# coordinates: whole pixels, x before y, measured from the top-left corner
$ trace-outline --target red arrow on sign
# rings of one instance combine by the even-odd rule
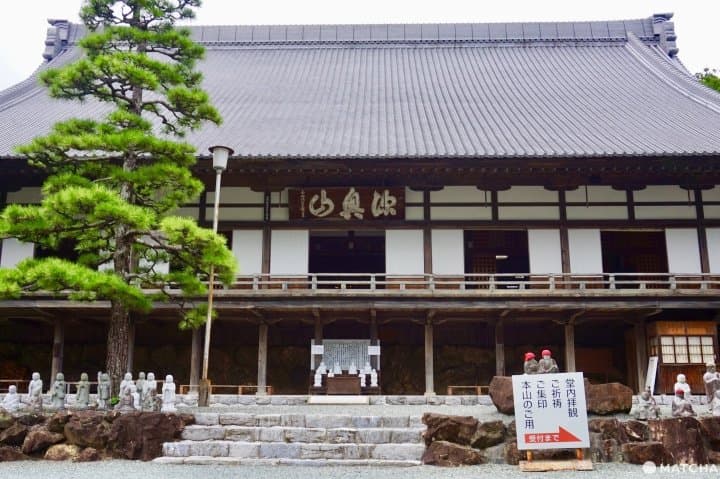
[[[562,427],[558,427],[558,432],[550,433],[525,433],[525,443],[552,443],[575,442],[580,442],[581,440],[573,434]]]

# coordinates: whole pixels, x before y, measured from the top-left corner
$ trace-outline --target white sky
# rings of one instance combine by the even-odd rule
[[[673,12],[681,59],[692,73],[707,67],[720,69],[720,44],[717,40],[720,0],[603,0],[599,1],[573,0],[345,0],[267,0],[254,1],[226,0],[205,0],[196,20],[198,24],[286,24],[375,23],[462,22],[550,21],[628,19],[649,17],[652,13]],[[82,0],[3,0],[3,23],[0,29],[0,90],[25,79],[41,63],[48,18],[63,18],[75,21]]]

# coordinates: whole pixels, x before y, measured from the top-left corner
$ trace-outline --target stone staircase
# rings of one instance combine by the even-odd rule
[[[319,414],[258,414],[236,413],[196,413],[196,424],[185,428],[181,441],[163,444],[163,456],[153,462],[169,464],[223,464],[314,465],[418,466],[425,447],[421,436],[425,428],[419,416],[362,416]]]

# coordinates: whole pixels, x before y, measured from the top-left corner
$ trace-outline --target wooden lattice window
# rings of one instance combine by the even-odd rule
[[[650,351],[651,355],[660,357],[662,363],[667,364],[703,364],[715,361],[713,338],[712,336],[659,336],[651,339],[650,344]]]

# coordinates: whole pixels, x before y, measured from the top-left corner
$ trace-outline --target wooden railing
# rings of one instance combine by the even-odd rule
[[[720,275],[707,274],[641,273],[556,274],[484,274],[442,275],[428,274],[416,275],[360,274],[342,274],[275,275],[259,274],[238,277],[230,289],[261,291],[268,290],[299,290],[324,291],[367,290],[371,291],[388,290],[401,291],[434,290],[454,290],[486,292],[499,291],[507,292],[537,290],[555,291],[566,290],[663,290],[713,290],[720,289]]]
[[[261,387],[256,385],[220,385],[212,384],[210,387],[210,394],[220,394],[243,395],[249,393],[257,393]],[[188,394],[193,386],[184,384],[180,385],[179,394]],[[268,385],[269,386],[265,386],[265,392],[268,396],[273,394],[273,387]]]

